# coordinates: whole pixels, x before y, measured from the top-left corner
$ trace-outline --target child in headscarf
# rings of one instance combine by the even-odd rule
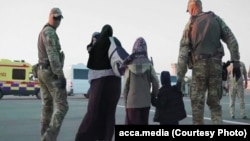
[[[91,49],[95,43],[97,39],[99,34],[101,34],[99,32],[95,32],[92,34],[91,41],[87,46],[87,51],[90,52],[91,50]]]

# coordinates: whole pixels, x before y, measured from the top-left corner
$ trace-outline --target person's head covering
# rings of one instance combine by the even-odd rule
[[[56,8],[52,8],[50,12],[50,15],[53,15],[53,17],[60,17],[60,15],[63,19],[63,16],[61,10],[59,8],[55,7]]]
[[[109,36],[110,37],[114,36],[113,35],[113,30],[111,26],[112,25],[107,24],[103,26],[101,31],[98,35],[97,34],[98,38],[94,46],[99,46],[103,48],[103,47],[108,48],[109,48],[110,44]]]
[[[189,0],[188,3],[186,12],[188,12],[188,6],[191,4],[197,4],[202,5],[202,4],[201,0]]]
[[[92,38],[95,37],[95,38],[101,33],[99,32],[95,32],[92,34]]]
[[[102,38],[109,37],[113,36],[113,31],[112,27],[108,24],[107,24],[103,26],[101,31],[100,36]]]
[[[135,42],[132,50],[132,54],[135,54],[135,57],[138,58],[142,57],[144,58],[148,58],[147,50],[147,46],[146,42],[143,37],[138,37],[140,38],[137,38]]]
[[[93,38],[97,38],[99,36],[100,32],[94,32],[91,37],[90,43],[87,45],[87,50],[90,51],[89,48],[93,46]]]
[[[140,58],[146,58],[148,59],[147,49],[147,45],[146,42],[143,37],[138,37],[140,38],[137,38],[135,42],[132,50],[132,54],[127,57],[122,64],[122,67],[120,68],[124,68],[128,65],[134,60]]]
[[[171,82],[170,73],[167,71],[162,71],[160,77],[162,86],[171,86]]]

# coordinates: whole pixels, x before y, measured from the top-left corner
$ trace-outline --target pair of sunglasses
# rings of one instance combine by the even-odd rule
[[[61,21],[61,20],[63,17],[64,16],[59,16],[57,17],[53,17],[54,20]]]

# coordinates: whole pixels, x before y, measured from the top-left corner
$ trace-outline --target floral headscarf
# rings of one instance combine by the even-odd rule
[[[131,56],[132,55],[134,54],[134,57],[137,58],[148,58],[147,51],[147,46],[146,42],[143,37],[140,37],[135,41],[132,52]]]
[[[124,61],[121,68],[124,68],[134,60],[136,59],[143,58],[148,58],[147,50],[147,46],[146,42],[143,37],[138,37],[140,38],[137,38],[135,42],[132,50],[132,54],[127,57]]]

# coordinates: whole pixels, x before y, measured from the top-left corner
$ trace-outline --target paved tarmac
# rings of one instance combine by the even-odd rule
[[[40,141],[40,119],[41,105],[41,101],[32,96],[23,97],[13,96],[4,96],[0,101],[0,141]],[[74,138],[79,125],[86,111],[88,100],[82,95],[77,95],[68,97],[69,105],[69,110],[64,121],[60,132],[58,137],[58,141],[74,141]],[[241,119],[239,112],[239,104],[237,99],[236,106],[236,117],[233,121],[230,116],[229,111],[229,97],[224,95],[221,101],[223,112],[223,124],[228,125],[250,125],[250,120],[245,120]],[[116,120],[116,124],[124,124],[125,111],[123,102],[123,98],[121,97],[117,107]],[[192,120],[190,104],[190,100],[188,96],[184,96],[185,107],[188,114],[188,117],[180,122],[181,125],[192,125]],[[247,115],[250,119],[250,91],[246,89],[245,100]],[[206,124],[211,124],[210,113],[206,105],[205,110],[204,118]],[[150,114],[149,124],[159,124],[152,121],[155,110],[152,106]]]

